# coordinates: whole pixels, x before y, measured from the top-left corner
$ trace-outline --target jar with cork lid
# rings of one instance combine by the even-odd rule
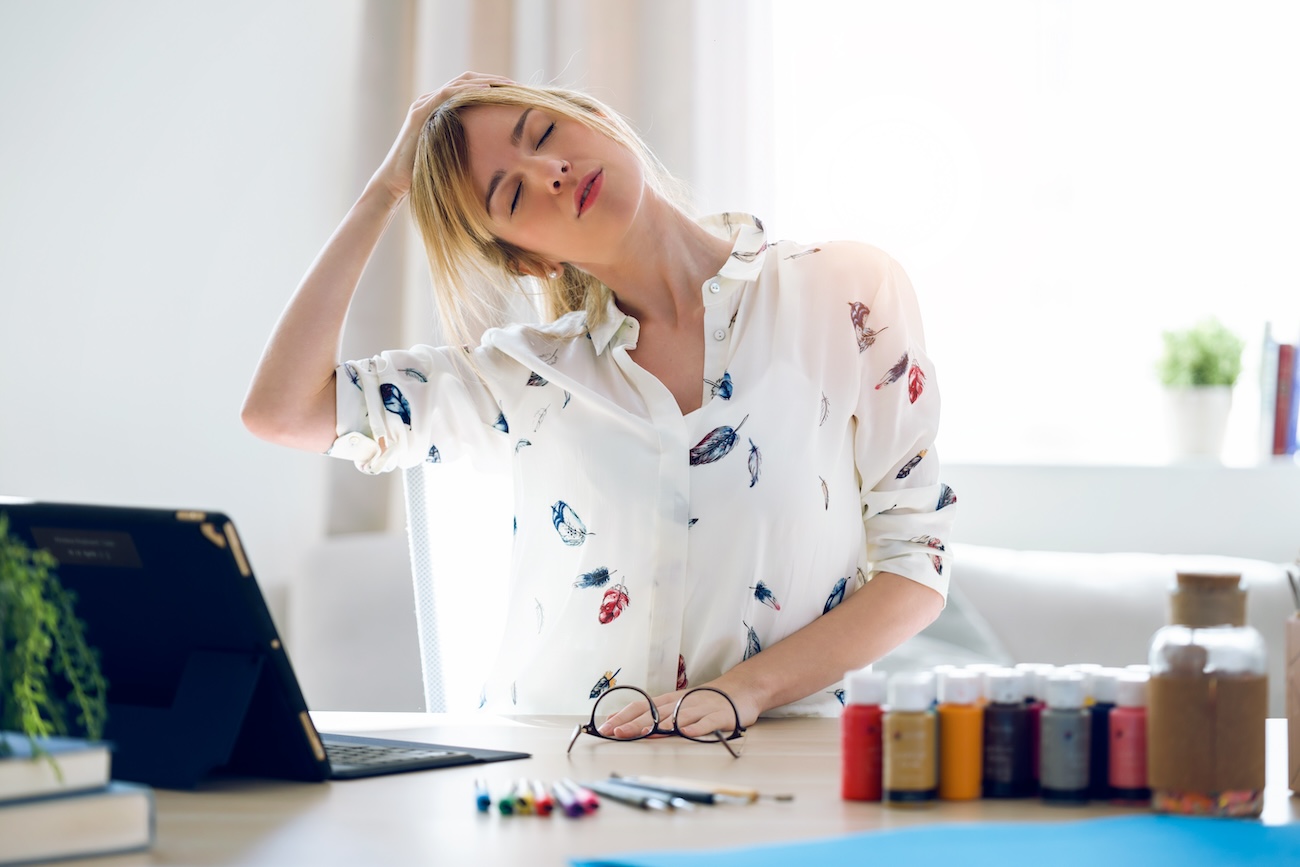
[[[1170,622],[1153,636],[1149,652],[1148,715],[1148,773],[1153,809],[1166,813],[1224,816],[1259,816],[1263,803],[1267,701],[1266,650],[1261,634],[1245,622],[1246,591],[1239,575],[1180,572],[1170,596]]]

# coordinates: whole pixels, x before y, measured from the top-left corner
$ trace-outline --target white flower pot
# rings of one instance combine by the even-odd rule
[[[1232,398],[1232,386],[1196,386],[1192,387],[1165,389],[1167,439],[1171,462],[1219,460],[1223,447]]]

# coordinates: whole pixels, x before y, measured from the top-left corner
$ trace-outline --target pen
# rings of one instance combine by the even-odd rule
[[[580,817],[586,813],[569,789],[560,782],[554,782],[551,787],[554,795],[565,815],[572,819]]]
[[[661,810],[676,809],[694,809],[689,802],[666,792],[633,786],[629,786],[615,780],[605,780],[585,784],[591,789],[601,795],[620,802],[645,809]]]
[[[479,780],[475,780],[476,792],[476,804],[479,812],[488,812],[491,807],[491,797],[485,781]]]
[[[610,777],[620,784],[642,789],[661,795],[666,795],[690,802],[711,805],[727,803],[750,803],[751,799],[730,794],[715,792],[696,787],[685,787],[670,781],[639,777],[624,777],[615,773]]]
[[[792,801],[795,795],[786,793],[766,795],[755,789],[680,778],[643,776],[620,777],[623,782],[650,786],[666,790],[675,789],[710,792],[716,795],[723,795],[733,798],[738,798],[746,802],[753,802],[763,797],[781,801]]]

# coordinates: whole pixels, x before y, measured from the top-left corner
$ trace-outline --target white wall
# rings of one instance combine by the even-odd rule
[[[349,0],[177,2],[47,2],[8,0],[0,4],[0,409],[0,493],[47,499],[217,509],[235,516],[263,584],[284,583],[324,523],[322,459],[260,443],[244,431],[237,417],[242,396],[269,330],[297,281],[355,196],[352,122],[358,111],[363,4]]]

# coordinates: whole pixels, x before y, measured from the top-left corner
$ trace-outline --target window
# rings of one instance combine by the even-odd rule
[[[883,247],[902,263],[919,292],[945,400],[944,459],[957,462],[1160,463],[1164,458],[1162,395],[1153,371],[1162,332],[1214,314],[1249,342],[1229,429],[1229,462],[1252,463],[1258,459],[1258,358],[1264,321],[1290,341],[1300,327],[1300,270],[1293,241],[1300,233],[1300,115],[1294,108],[1300,76],[1300,8],[1288,3],[1090,2],[846,2],[774,0],[775,208],[769,223],[778,236],[807,240],[849,236]]]

